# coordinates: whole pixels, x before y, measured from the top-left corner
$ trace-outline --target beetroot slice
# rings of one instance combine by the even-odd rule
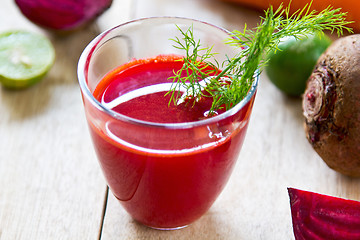
[[[291,210],[294,236],[296,240],[308,240],[312,239],[317,240],[323,239],[329,240],[333,240],[337,239],[342,240],[360,240],[360,202],[357,201],[344,199],[301,190],[292,188],[288,188],[288,191],[290,199]]]
[[[101,14],[112,5],[112,0],[38,0],[15,0],[15,2],[25,17],[34,23],[42,27],[54,30],[59,30],[66,31],[75,29],[91,21]]]

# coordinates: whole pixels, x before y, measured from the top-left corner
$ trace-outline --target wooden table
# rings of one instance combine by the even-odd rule
[[[215,0],[116,0],[111,8],[92,25],[85,29],[63,37],[56,37],[36,26],[23,17],[12,0],[3,0],[0,10],[0,30],[25,29],[48,35],[56,48],[57,59],[54,66],[44,80],[31,88],[21,91],[10,91],[0,87],[0,240],[29,239],[168,239],[293,239],[289,200],[286,187],[293,187],[351,199],[360,200],[360,180],[347,178],[329,169],[313,150],[304,137],[301,100],[288,98],[282,94],[270,83],[265,74],[262,74],[259,89],[246,139],[239,160],[226,188],[206,215],[185,229],[174,231],[160,231],[149,229],[134,222],[126,213],[108,190],[96,159],[86,124],[77,80],[76,69],[78,58],[87,43],[102,31],[131,19],[148,16],[167,15],[185,16],[207,21],[230,29],[243,29],[245,21],[250,28],[257,25],[259,13]]]

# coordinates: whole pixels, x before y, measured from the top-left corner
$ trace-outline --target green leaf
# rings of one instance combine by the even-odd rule
[[[209,96],[213,98],[213,102],[210,112],[215,111],[223,107],[227,110],[241,101],[247,94],[252,85],[256,73],[260,74],[266,63],[264,58],[268,52],[278,48],[278,45],[283,37],[290,36],[300,39],[313,32],[328,30],[342,36],[344,31],[353,32],[350,28],[345,26],[351,22],[346,21],[346,13],[342,13],[339,9],[334,9],[330,6],[318,13],[310,10],[311,4],[307,4],[303,9],[300,9],[290,16],[289,12],[290,6],[284,9],[282,4],[275,12],[272,7],[267,9],[258,26],[253,29],[248,29],[246,24],[242,32],[236,30],[232,32],[231,37],[225,43],[243,48],[234,58],[228,59],[221,64],[223,70],[218,74],[219,64],[213,65],[209,60],[214,60],[215,53],[212,53],[212,48],[202,48],[200,40],[194,40],[193,27],[191,26],[187,31],[183,31],[178,27],[183,37],[182,39],[177,38],[172,39],[175,43],[174,47],[185,51],[184,62],[183,67],[170,78],[173,80],[173,85],[168,94],[171,94],[171,101],[177,104],[179,98],[184,97],[178,92],[181,87],[186,89],[187,98],[199,98],[203,96]],[[215,75],[205,87],[200,86],[199,81]],[[220,80],[225,76],[227,81]]]

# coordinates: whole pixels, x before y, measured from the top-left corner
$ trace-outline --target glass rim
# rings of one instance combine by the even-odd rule
[[[182,129],[195,127],[215,123],[234,115],[247,104],[256,92],[258,86],[259,76],[260,75],[259,70],[256,71],[252,85],[246,96],[232,108],[220,114],[213,117],[196,121],[176,123],[160,123],[141,120],[127,116],[107,108],[96,99],[91,92],[87,84],[86,78],[86,74],[93,52],[103,38],[112,31],[127,25],[151,19],[175,19],[186,20],[210,26],[222,31],[231,37],[231,32],[223,28],[207,22],[185,17],[164,16],[160,17],[148,17],[135,19],[121,24],[104,31],[94,38],[85,48],[81,54],[78,62],[77,71],[78,81],[82,95],[88,99],[91,104],[99,110],[116,119],[119,120],[134,124],[152,127],[156,127],[170,129]]]

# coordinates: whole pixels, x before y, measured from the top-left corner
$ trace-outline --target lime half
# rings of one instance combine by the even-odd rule
[[[0,81],[5,87],[15,89],[24,88],[34,84],[42,79],[50,69],[54,62],[55,56],[55,51],[53,46],[49,40],[46,37],[39,34],[23,31],[13,31],[0,34]]]

